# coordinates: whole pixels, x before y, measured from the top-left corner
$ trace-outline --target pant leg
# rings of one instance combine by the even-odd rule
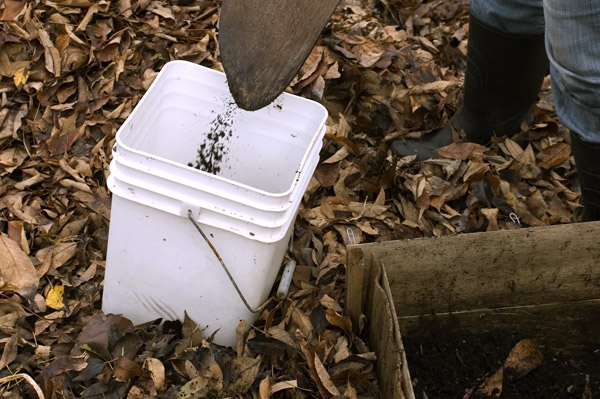
[[[529,36],[542,34],[544,31],[544,13],[542,0],[472,0],[470,7],[470,13],[480,21],[493,28],[504,33],[509,34]],[[571,0],[563,0],[568,4]]]
[[[562,123],[572,131],[576,133],[585,141],[600,144],[600,0],[544,0],[544,9],[546,25],[546,41],[547,51],[550,62],[553,96],[557,113]]]

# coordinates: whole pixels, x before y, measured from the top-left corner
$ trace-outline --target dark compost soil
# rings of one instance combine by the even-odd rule
[[[477,398],[473,395],[466,394],[470,388],[475,388],[501,366],[515,344],[523,338],[527,338],[511,332],[501,331],[473,334],[437,328],[422,333],[403,336],[403,340],[416,398],[418,399],[451,398],[461,399],[466,397]],[[575,356],[564,355],[554,348],[546,348],[540,345],[544,358],[543,364],[521,378],[512,381],[504,378],[500,398],[518,399],[523,398],[574,398],[585,399],[600,398],[600,347],[590,348]]]

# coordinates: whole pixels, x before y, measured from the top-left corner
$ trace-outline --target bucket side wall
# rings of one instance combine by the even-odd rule
[[[123,314],[137,325],[157,318],[182,320],[185,312],[200,326],[208,326],[207,335],[218,329],[215,342],[225,345],[233,345],[235,341],[235,329],[242,318],[252,322],[255,316],[247,310],[211,249],[187,218],[176,216],[113,195],[112,211],[103,298],[103,310],[107,313]],[[267,299],[280,267],[291,231],[291,225],[282,241],[269,244],[251,240],[230,232],[203,225],[204,232],[208,235],[251,306],[258,307]]]

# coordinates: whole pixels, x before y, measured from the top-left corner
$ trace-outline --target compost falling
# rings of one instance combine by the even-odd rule
[[[218,175],[221,171],[221,165],[223,161],[229,153],[229,143],[233,135],[233,123],[236,111],[235,103],[229,102],[226,112],[217,114],[209,125],[209,131],[204,142],[201,143],[197,150],[196,160],[188,163],[188,166],[204,171],[208,173]]]

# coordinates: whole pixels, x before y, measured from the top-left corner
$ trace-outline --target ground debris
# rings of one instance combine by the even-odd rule
[[[46,0],[0,2],[0,333],[2,348],[0,378],[24,373],[33,377],[46,397],[249,397],[378,397],[374,357],[344,314],[346,245],[359,243],[567,223],[576,220],[581,209],[567,132],[554,114],[547,79],[532,121],[514,138],[495,138],[489,146],[460,143],[444,148],[440,158],[417,163],[413,157],[392,156],[387,147],[393,139],[417,137],[440,128],[458,108],[464,74],[468,20],[465,1],[343,0],[302,69],[289,86],[292,92],[324,103],[330,113],[321,161],[304,197],[294,231],[294,248],[288,255],[298,262],[289,296],[283,299],[274,298],[252,327],[238,329],[238,348],[220,348],[199,332],[200,319],[135,326],[122,316],[104,315],[100,310],[110,211],[110,193],[105,186],[116,133],[165,63],[180,58],[221,71],[217,31],[219,0],[128,1]],[[35,397],[34,387],[15,378],[0,383],[1,397]],[[199,153],[198,167],[218,161]],[[228,130],[221,130],[215,138],[227,139]]]

